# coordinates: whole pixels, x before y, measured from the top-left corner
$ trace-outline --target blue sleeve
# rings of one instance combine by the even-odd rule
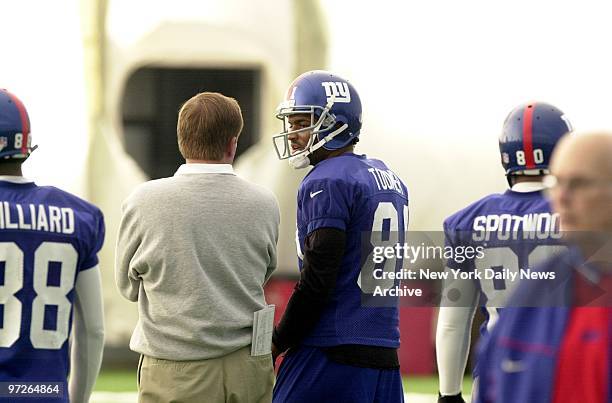
[[[467,247],[476,249],[477,245],[471,241],[472,232],[461,228],[459,222],[462,217],[450,216],[444,223],[445,250],[448,251],[451,247],[453,250],[452,256],[461,256]],[[451,257],[451,258],[446,259],[446,266],[451,269],[460,270],[466,272],[472,271],[474,268],[474,264],[475,258],[463,258],[458,260]]]
[[[100,210],[96,210],[93,216],[94,222],[92,225],[92,231],[89,245],[89,249],[82,265],[82,270],[86,270],[95,266],[100,262],[97,255],[103,245],[105,236],[105,226],[103,214]]]
[[[335,180],[325,179],[323,180],[315,180],[306,182],[300,191],[298,202],[300,205],[300,220],[302,224],[307,226],[307,235],[319,228],[334,228],[345,231],[350,220],[350,214],[353,200],[355,200],[356,191],[355,186],[340,180]]]
[[[451,223],[450,219],[445,220],[443,225],[444,229],[444,245],[445,249],[454,248],[460,245],[459,235],[453,224]],[[446,259],[446,267],[453,269],[463,269],[462,265],[458,264],[453,258]]]

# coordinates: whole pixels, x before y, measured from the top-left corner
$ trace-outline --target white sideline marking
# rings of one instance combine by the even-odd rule
[[[437,403],[437,396],[433,395],[421,394],[409,393],[405,393],[404,396],[405,403]]]

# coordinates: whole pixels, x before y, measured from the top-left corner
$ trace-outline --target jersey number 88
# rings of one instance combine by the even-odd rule
[[[30,340],[34,348],[45,349],[59,349],[67,339],[70,321],[71,305],[67,295],[73,288],[77,265],[78,255],[74,247],[70,243],[44,242],[34,251],[33,286],[36,296],[32,302],[30,330]],[[0,262],[4,262],[4,284],[0,285],[0,302],[3,306],[4,315],[2,327],[0,331],[0,347],[9,348],[20,338],[22,318],[23,303],[14,295],[24,287],[24,254],[20,247],[14,242],[0,242]],[[57,306],[57,317],[55,329],[45,329],[44,323],[46,306]],[[61,264],[59,285],[48,285],[49,263],[56,262]]]

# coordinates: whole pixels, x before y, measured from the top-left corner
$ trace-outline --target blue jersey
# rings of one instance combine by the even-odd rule
[[[370,251],[361,247],[363,236],[372,238],[372,243],[379,243],[384,236],[399,237],[396,242],[403,242],[408,220],[408,191],[402,181],[381,161],[349,153],[319,162],[309,173],[301,184],[298,192],[297,227],[297,242],[300,271],[302,266],[302,252],[307,235],[320,228],[333,228],[345,231],[346,235],[345,251],[338,274],[335,290],[314,329],[302,342],[307,346],[330,346],[344,344],[355,344],[392,347],[399,347],[399,320],[397,304],[386,307],[368,307],[362,305],[362,293],[371,294],[369,282],[360,280],[360,273],[363,266],[372,264],[372,257],[365,254]],[[396,267],[384,268],[394,271]]]
[[[0,180],[0,382],[12,381],[31,382],[42,381],[64,383],[64,400],[67,395],[66,379],[69,372],[69,339],[72,322],[73,301],[75,297],[74,286],[80,272],[95,267],[98,263],[97,254],[103,243],[105,229],[102,213],[98,208],[68,193],[53,187],[40,187],[31,182],[14,183]]]
[[[475,280],[477,289],[480,293],[480,303],[487,307],[484,311],[486,319],[481,331],[491,328],[497,318],[497,308],[504,306],[511,292],[518,283],[523,269],[523,274],[530,272],[534,266],[561,250],[561,234],[559,228],[559,215],[551,212],[549,202],[540,191],[522,192],[508,190],[504,193],[489,195],[447,218],[444,223],[445,239],[447,246],[457,247],[462,246],[483,247],[484,257],[458,263],[452,259],[448,259],[447,266],[452,269],[480,273],[480,279]]]

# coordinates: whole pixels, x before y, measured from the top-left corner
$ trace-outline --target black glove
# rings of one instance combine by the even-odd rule
[[[438,403],[465,403],[465,402],[460,392],[459,394],[453,395],[441,396],[443,395],[439,394]]]

